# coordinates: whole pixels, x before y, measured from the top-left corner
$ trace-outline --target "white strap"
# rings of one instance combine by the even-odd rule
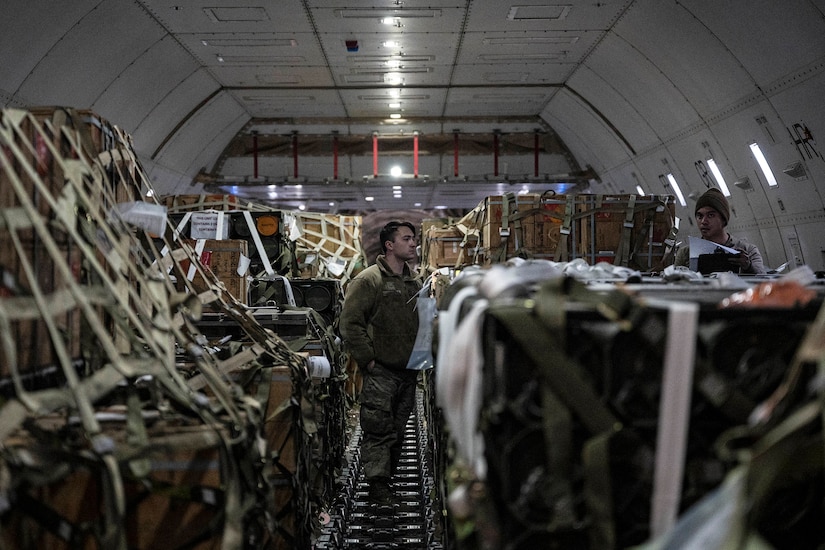
[[[680,502],[687,441],[699,312],[698,303],[672,302],[669,306],[669,314],[660,406],[652,501],[651,532],[653,538],[659,537],[668,531],[676,522]]]
[[[200,261],[202,257],[202,253],[205,246],[206,239],[199,239],[196,241],[195,252],[196,258]],[[187,274],[187,280],[192,281],[195,275],[196,271],[196,265],[194,262],[190,262],[190,265]]]
[[[243,214],[248,226],[250,233],[252,236],[265,270],[270,277],[274,277],[274,271],[272,267],[259,235],[256,227],[252,219],[251,213],[248,211],[244,211]]]
[[[218,211],[217,214],[216,240],[223,240],[223,231],[225,220],[225,213],[222,211]]]

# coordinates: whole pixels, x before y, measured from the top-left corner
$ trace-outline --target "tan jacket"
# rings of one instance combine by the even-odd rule
[[[746,241],[739,239],[735,239],[728,234],[728,241],[722,246],[742,250],[747,256],[750,261],[751,267],[748,271],[743,270],[742,273],[753,274],[762,274],[767,273],[758,247]],[[674,265],[681,266],[689,266],[689,246],[682,246],[677,252],[675,258]]]

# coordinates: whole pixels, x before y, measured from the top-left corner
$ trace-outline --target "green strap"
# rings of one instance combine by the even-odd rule
[[[598,548],[607,549],[614,548],[616,537],[616,532],[613,514],[613,491],[609,465],[610,461],[610,443],[613,433],[605,432],[595,436],[586,442],[583,449],[584,479],[584,495],[592,524],[592,528],[588,532],[592,548]]]
[[[560,262],[564,262],[569,260],[568,241],[571,230],[575,200],[575,195],[568,195],[566,199],[564,218],[560,230],[560,236],[555,255],[555,261]]]
[[[502,217],[501,224],[499,228],[499,233],[501,240],[498,251],[494,256],[494,261],[500,263],[507,261],[507,250],[509,242],[510,232],[509,223],[510,225],[510,212],[511,202],[515,202],[515,196],[511,193],[507,193],[502,196]]]
[[[551,330],[543,323],[536,319],[533,310],[521,305],[494,305],[489,308],[489,314],[505,326],[512,337],[528,355],[539,369],[540,377],[563,401],[568,408],[574,412],[592,434],[615,430],[621,424],[601,401],[585,380],[578,366],[570,359],[565,350],[561,330]]]

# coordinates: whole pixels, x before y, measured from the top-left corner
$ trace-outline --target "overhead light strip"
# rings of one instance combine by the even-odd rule
[[[399,18],[403,19],[412,18],[430,18],[439,17],[443,14],[441,9],[394,9],[390,10],[372,9],[337,9],[336,13],[339,17],[346,18],[376,19],[391,18]]]
[[[767,161],[758,144],[754,142],[750,144],[750,148],[767,181],[769,186],[773,187],[779,185]]]
[[[556,37],[537,36],[533,37],[501,37],[483,38],[482,43],[486,45],[498,45],[502,46],[523,45],[540,45],[561,44],[559,45],[573,44],[579,40],[579,36],[563,36]]]

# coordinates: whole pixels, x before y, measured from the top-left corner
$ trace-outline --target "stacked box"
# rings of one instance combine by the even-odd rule
[[[460,263],[465,264],[471,260],[472,256],[471,248],[475,246],[477,239],[473,238],[471,242],[464,243],[464,236],[459,229],[453,226],[449,227],[443,227],[429,226],[425,234],[425,240],[426,244],[424,248],[426,257],[422,258],[422,262],[429,267],[435,269],[442,267],[453,267]]]
[[[246,304],[248,300],[247,293],[247,278],[238,274],[238,268],[243,257],[248,257],[248,244],[246,240],[238,239],[216,240],[206,239],[200,259],[203,266],[209,269],[233,297],[242,303]],[[206,282],[201,274],[196,271],[192,280],[195,291],[199,294],[211,288],[211,284]],[[189,261],[182,261],[181,268],[184,273],[189,272]],[[193,250],[196,246],[196,241],[187,240],[186,242]],[[183,286],[180,282],[177,287],[182,290]]]
[[[483,203],[484,215],[481,237],[487,263],[493,263],[517,256],[523,256],[554,259],[557,251],[566,204],[564,198],[546,197],[535,194],[488,196]]]
[[[295,241],[296,251],[300,262],[305,262],[301,274],[302,278],[321,277],[329,277],[345,280],[354,275],[357,269],[363,266],[364,256],[361,241],[361,217],[323,214],[295,213],[300,229],[299,235]]]
[[[52,302],[54,293],[64,290],[70,280],[84,282],[88,272],[80,249],[60,223],[56,223],[57,209],[77,208],[74,190],[67,183],[63,168],[65,162],[83,158],[90,166],[106,147],[129,147],[128,142],[122,133],[113,134],[104,130],[113,128],[89,111],[79,112],[67,109],[40,108],[30,111],[8,110],[2,112],[1,124],[7,129],[1,150],[7,162],[0,169],[0,209],[16,212],[17,227],[0,227],[0,270],[2,274],[0,297],[29,296],[38,288],[47,304]],[[56,364],[57,354],[53,337],[43,319],[12,320],[10,329],[17,347],[14,361],[21,373]],[[81,353],[81,315],[78,308],[69,308],[52,316],[69,356],[77,359]],[[113,204],[118,195],[126,198],[130,185],[111,174],[109,180],[115,187],[102,194],[101,190],[85,189],[99,201],[99,208],[104,211]],[[80,218],[80,230],[88,236],[95,230],[82,226],[86,219]],[[0,376],[9,375],[8,365],[0,364]],[[49,249],[53,244],[63,257],[55,257]],[[66,128],[70,137],[74,131],[75,140],[60,133]],[[36,223],[45,224],[45,230],[37,231]],[[22,208],[30,203],[36,214]],[[65,274],[61,269],[63,263],[69,268]]]
[[[136,549],[187,547],[196,550],[220,549],[226,501],[224,494],[227,482],[223,472],[232,471],[226,461],[237,459],[223,446],[230,438],[226,432],[215,426],[172,426],[162,423],[148,428],[148,440],[144,448],[134,448],[135,456],[118,456],[127,507],[124,528],[128,547]],[[84,528],[92,524],[118,523],[118,519],[107,515],[105,495],[109,474],[99,461],[77,458],[72,462],[61,452],[47,457],[38,456],[42,466],[51,466],[52,477],[36,476],[41,483],[17,488],[17,503],[6,516],[0,535],[0,546],[46,550],[69,550],[101,547],[94,530]],[[118,422],[105,426],[106,433],[117,443],[118,453],[130,453],[130,433]],[[25,435],[3,442],[12,447],[39,448],[39,442]],[[43,519],[54,513],[61,520],[57,526]],[[140,477],[135,476],[135,471],[141,471]],[[210,523],[217,528],[209,531]]]
[[[644,271],[660,270],[668,263],[666,242],[675,224],[675,204],[671,196],[602,195],[577,195],[579,241],[581,249],[577,256],[585,258],[590,264],[602,261],[620,264]]]
[[[674,228],[675,204],[671,196],[597,195],[562,195],[509,195],[487,197],[477,208],[482,212],[479,223],[484,262],[488,264],[502,262],[514,257],[536,258],[563,261],[582,258],[592,265],[601,262],[615,263],[644,271],[657,271],[673,260],[667,256],[670,249],[668,241]],[[464,263],[468,263],[472,258],[464,257]]]
[[[161,199],[161,204],[165,205],[169,212],[178,212],[212,210],[225,211],[237,210],[239,207],[239,202],[237,197],[233,195],[207,194],[201,195],[172,195],[166,196]]]
[[[339,255],[346,256],[348,252],[355,249],[361,227],[360,216],[344,216],[300,214],[299,216],[303,233],[300,238],[301,246],[308,249],[319,249],[330,255]]]

